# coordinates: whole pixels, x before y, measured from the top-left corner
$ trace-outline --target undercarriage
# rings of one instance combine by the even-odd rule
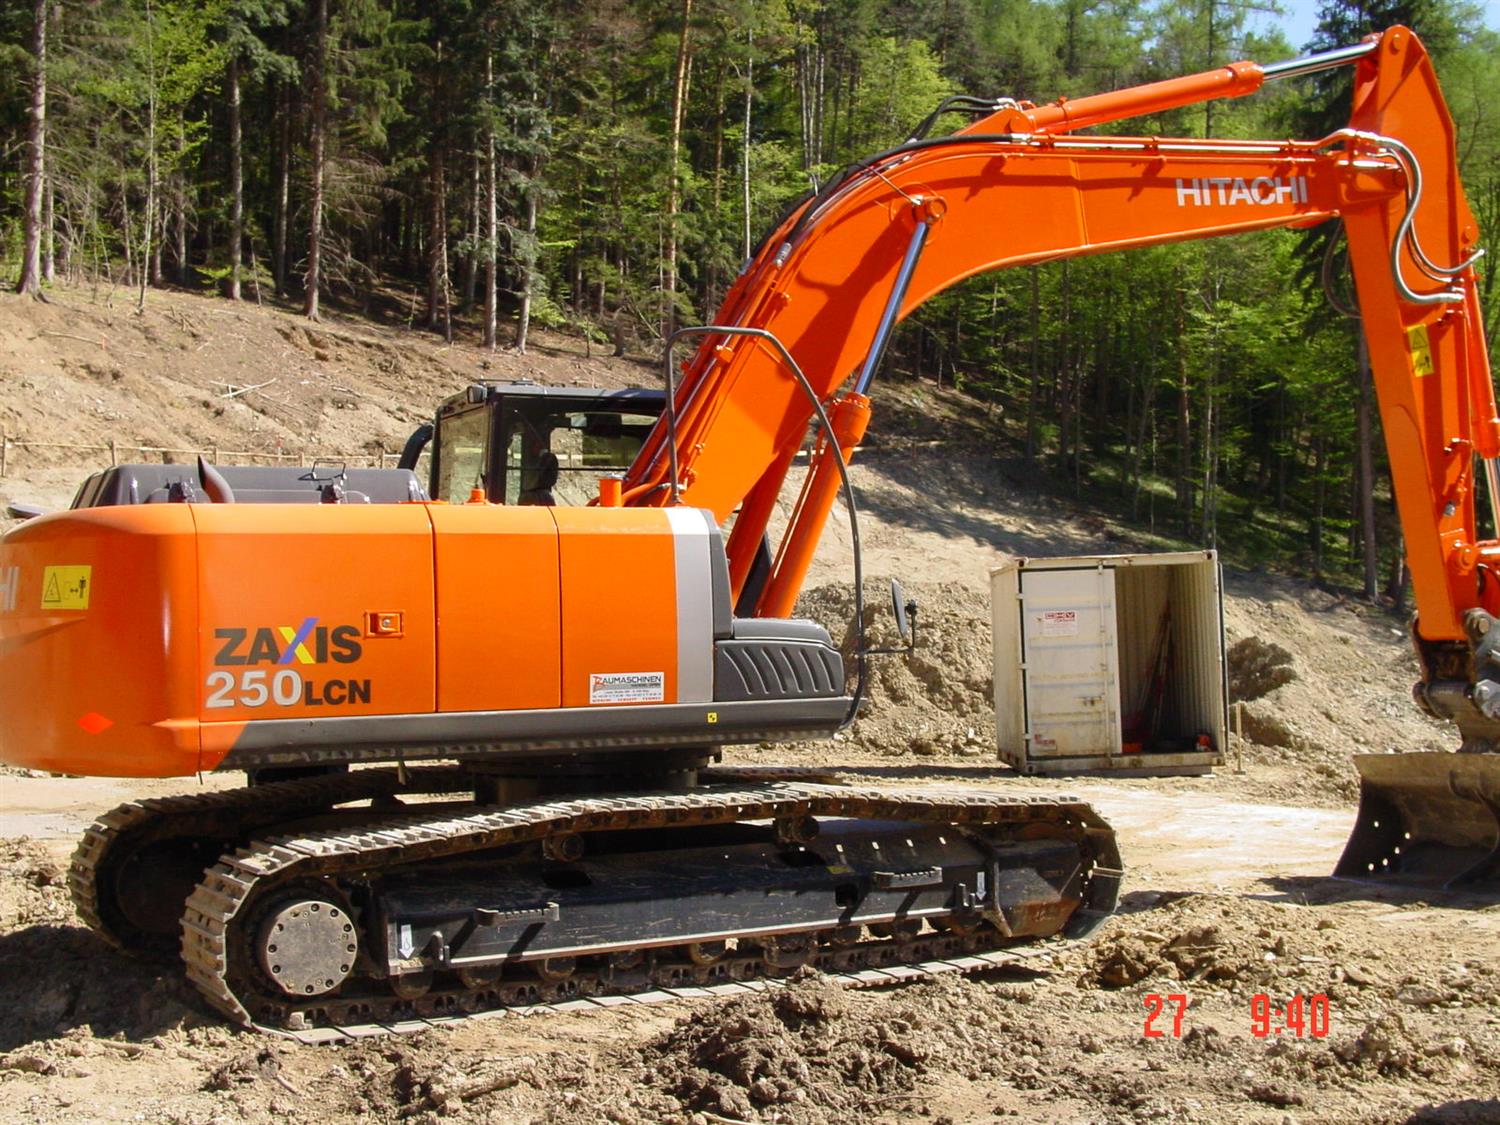
[[[80,913],[107,942],[136,955],[163,958],[180,949],[191,982],[212,1007],[242,1025],[315,1039],[351,1025],[390,1030],[508,1008],[779,977],[805,966],[842,974],[981,956],[1041,938],[1086,933],[1114,908],[1121,869],[1112,830],[1083,802],[944,790],[848,786],[811,771],[704,768],[638,778],[635,790],[577,793],[581,778],[500,779],[463,765],[405,770],[369,769],[200,795],[129,803],[107,814],[87,832],[73,860],[69,882]]]

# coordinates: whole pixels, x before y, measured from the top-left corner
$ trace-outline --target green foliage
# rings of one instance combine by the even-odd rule
[[[845,163],[899,142],[948,93],[1051,101],[1218,66],[1234,58],[1280,59],[1296,52],[1264,24],[1269,0],[702,0],[649,4],[641,0],[328,0],[325,270],[331,295],[363,306],[384,292],[419,293],[436,267],[460,318],[475,315],[482,262],[495,253],[502,315],[515,315],[526,296],[535,324],[631,348],[656,347],[666,299],[671,105],[684,11],[689,59],[676,216],[678,321],[709,320],[732,283],[747,248]],[[1348,571],[1358,396],[1353,326],[1326,310],[1314,277],[1333,224],[1303,235],[1281,232],[1059,262],[972,279],[934,297],[896,331],[882,377],[937,379],[972,397],[996,453],[1056,471],[1054,482],[1120,505],[1159,532],[1214,543],[1255,562]],[[280,258],[283,290],[295,293],[307,238],[315,0],[101,0],[52,7],[48,154],[60,272],[76,281],[120,282],[139,277],[148,179],[155,170],[154,247],[166,246],[167,276],[216,288],[227,272],[228,167],[224,67],[234,58],[243,90],[246,280],[270,294],[269,262]],[[1500,82],[1500,38],[1461,0],[1325,0],[1311,50],[1347,43],[1398,20],[1415,27],[1434,54],[1457,125],[1467,194],[1483,232],[1500,231],[1500,122],[1489,109]],[[1349,71],[1334,70],[1244,99],[1188,107],[1126,124],[1124,132],[1227,136],[1319,136],[1346,120]],[[28,90],[24,82],[0,83],[0,257],[16,255]],[[0,72],[19,76],[30,68],[31,5],[0,5]],[[1480,278],[1490,328],[1500,325],[1500,289],[1493,268]],[[492,139],[498,235],[486,231]]]

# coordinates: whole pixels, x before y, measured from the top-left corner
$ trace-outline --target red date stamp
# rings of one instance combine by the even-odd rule
[[[1144,1003],[1148,1013],[1144,1023],[1143,1038],[1164,1038],[1169,1034],[1165,1027],[1155,1026],[1157,1020],[1167,1014],[1171,1025],[1170,1035],[1174,1038],[1181,1038],[1183,1028],[1183,1020],[1190,1002],[1186,994],[1167,994],[1164,998],[1161,994],[1151,993],[1144,996]],[[1167,1011],[1169,1005],[1176,1009],[1174,1014]]]
[[[1251,1001],[1251,1033],[1258,1038],[1269,1038],[1289,1033],[1299,1037],[1323,1038],[1329,1034],[1331,1014],[1329,997],[1322,992],[1310,996],[1294,995],[1283,1007],[1274,1005],[1267,994],[1255,994]]]
[[[1287,1034],[1298,1037],[1323,1038],[1329,1034],[1331,1023],[1331,1003],[1326,993],[1308,995],[1294,994],[1283,1006],[1273,1003],[1268,994],[1260,993],[1250,998],[1251,1034],[1257,1038],[1271,1038]],[[1148,993],[1142,999],[1147,1012],[1142,1031],[1143,1037],[1149,1039],[1182,1038],[1184,1019],[1191,1002],[1187,994],[1168,994]]]

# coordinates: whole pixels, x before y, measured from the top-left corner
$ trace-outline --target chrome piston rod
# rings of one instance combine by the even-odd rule
[[[1352,64],[1376,50],[1379,44],[1379,40],[1373,38],[1364,42],[1334,49],[1305,57],[1261,65],[1261,70],[1265,81],[1270,81],[1295,77]]]

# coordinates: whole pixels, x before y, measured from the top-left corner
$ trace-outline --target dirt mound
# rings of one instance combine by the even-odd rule
[[[931,755],[949,753],[970,756],[993,753],[992,643],[988,597],[956,582],[909,584],[906,596],[918,602],[918,647],[912,655],[869,658],[865,705],[850,737],[878,753]],[[797,613],[823,622],[840,642],[848,669],[854,668],[853,584],[836,582],[806,591],[798,602]],[[865,642],[870,647],[899,647],[901,643],[893,618],[888,581],[871,579],[865,582],[864,601]]]
[[[24,837],[16,839],[0,839],[0,931],[33,924],[55,924],[72,918],[73,910],[66,887],[65,872],[41,844]]]
[[[111,464],[110,442],[119,442],[121,460],[186,459],[180,454],[146,454],[130,446],[220,450],[223,463],[241,463],[230,452],[367,455],[398,451],[417,424],[429,420],[439,399],[479,379],[530,379],[563,385],[600,386],[655,385],[658,368],[600,354],[580,340],[543,331],[534,336],[528,355],[486,351],[467,341],[448,346],[435,335],[330,315],[316,327],[287,310],[172,291],[152,292],[142,316],[81,289],[53,289],[49,303],[0,300],[0,382],[10,393],[0,398],[0,423],[14,443],[69,443],[90,448],[57,448],[48,444],[11,445],[0,497],[63,507],[87,472]],[[0,503],[0,531],[11,525]]]
[[[878,1019],[869,1018],[873,999],[847,992],[813,972],[805,972],[783,988],[694,1013],[649,1045],[643,1055],[647,1071],[683,1108],[741,1120],[825,1121],[881,1106],[913,1108],[901,1098],[935,1070],[972,1077],[1003,1071],[1027,1072],[1036,1066],[1035,1045],[1015,1002],[1002,991],[952,979],[938,980],[881,1000]]]
[[[1293,981],[1304,991],[1351,992],[1377,981],[1367,968],[1350,960],[1330,931],[1320,926],[1308,911],[1280,904],[1237,902],[1210,894],[1162,895],[1147,924],[1132,917],[1120,918],[1116,928],[1082,954],[1083,970],[1078,979],[1082,987],[1125,988],[1146,981],[1190,982],[1194,990],[1287,987],[1282,981]]]
[[[1245,637],[1230,646],[1226,653],[1229,695],[1231,702],[1256,700],[1298,677],[1292,666],[1292,654],[1280,645],[1255,637]]]
[[[1231,695],[1242,698],[1243,750],[1246,769],[1261,776],[1257,786],[1264,798],[1306,805],[1347,805],[1358,799],[1358,781],[1351,754],[1454,749],[1457,739],[1453,728],[1424,716],[1411,702],[1410,690],[1419,673],[1403,622],[1381,610],[1331,592],[1273,576],[1226,573],[1225,623],[1232,677],[1239,662],[1238,688],[1232,679]],[[1281,652],[1292,654],[1292,664],[1282,663]]]

